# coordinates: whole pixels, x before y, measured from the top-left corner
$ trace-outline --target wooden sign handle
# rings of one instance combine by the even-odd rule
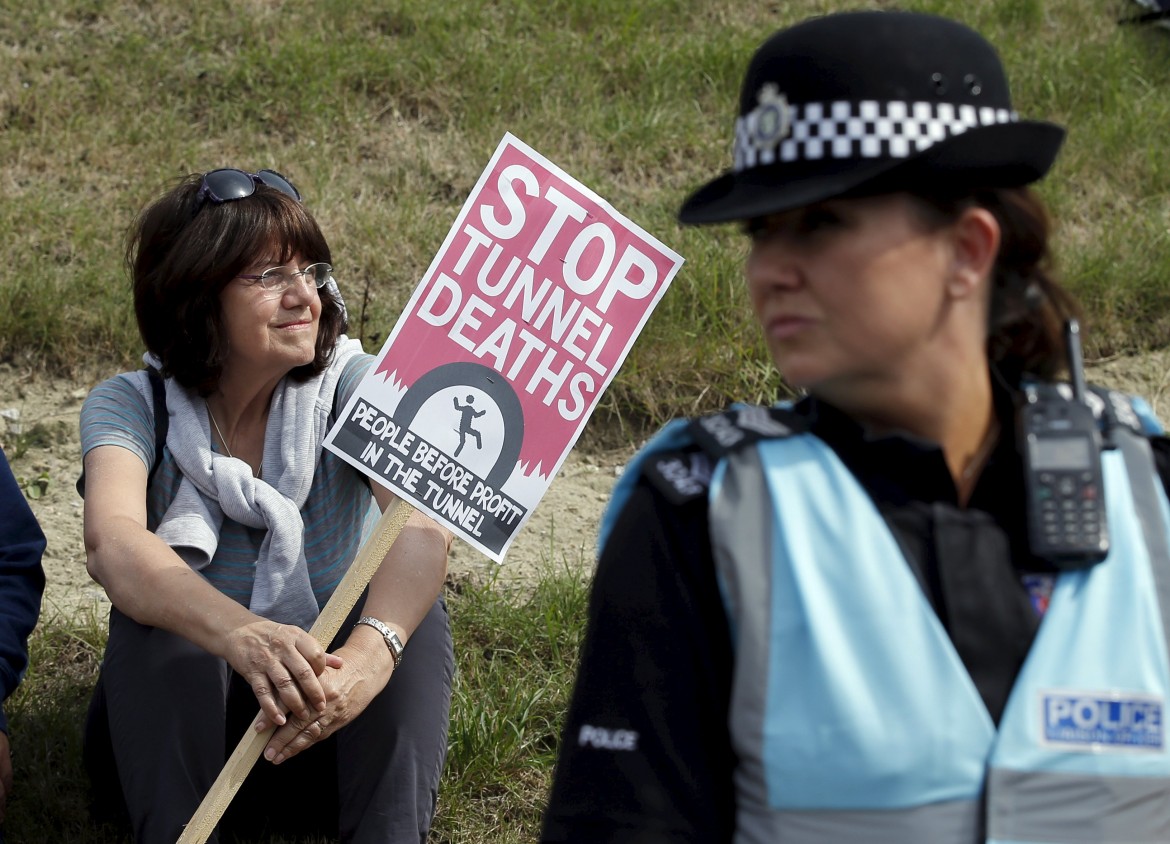
[[[382,514],[373,532],[364,544],[309,632],[323,647],[328,648],[370,581],[414,510],[413,506],[399,498]],[[178,844],[205,844],[277,727],[271,726],[261,734],[250,728],[238,744],[178,840]]]

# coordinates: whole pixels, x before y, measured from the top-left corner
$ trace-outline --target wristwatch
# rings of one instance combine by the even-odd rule
[[[404,645],[396,633],[379,619],[369,616],[362,616],[355,625],[367,625],[378,631],[382,636],[391,655],[396,670],[403,658]]]

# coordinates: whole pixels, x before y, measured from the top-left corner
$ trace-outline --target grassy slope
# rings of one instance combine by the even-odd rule
[[[0,268],[0,358],[33,359],[56,369],[94,358],[125,364],[137,359],[138,346],[121,259],[122,236],[136,211],[180,174],[226,165],[275,167],[295,178],[331,239],[341,280],[367,346],[380,345],[504,130],[512,130],[689,259],[604,401],[606,411],[645,422],[777,389],[738,290],[742,245],[735,229],[683,230],[672,216],[684,193],[727,165],[734,97],[746,55],[774,26],[842,5],[825,2],[746,4],[724,0],[607,0],[480,2],[350,2],[143,3],[62,0],[48,5],[8,3],[0,22],[3,192],[0,216],[7,259]],[[1012,72],[1019,112],[1068,124],[1074,130],[1045,192],[1062,221],[1058,244],[1066,276],[1087,302],[1096,332],[1089,355],[1166,344],[1166,278],[1170,173],[1166,151],[1170,32],[1117,27],[1115,20],[1137,4],[1091,0],[930,1],[898,5],[959,15],[986,32],[998,43]]]

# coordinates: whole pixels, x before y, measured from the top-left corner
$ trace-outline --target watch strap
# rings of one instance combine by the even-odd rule
[[[374,629],[381,634],[391,655],[396,670],[403,658],[404,645],[396,633],[384,623],[378,619],[370,616],[362,616],[355,625],[366,625]]]

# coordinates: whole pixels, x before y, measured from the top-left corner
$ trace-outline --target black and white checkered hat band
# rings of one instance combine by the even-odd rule
[[[946,103],[889,101],[839,101],[830,103],[766,104],[737,120],[733,171],[777,163],[829,159],[880,158],[905,158],[922,151],[947,138],[977,127],[1018,121],[1018,115],[1012,110]]]

